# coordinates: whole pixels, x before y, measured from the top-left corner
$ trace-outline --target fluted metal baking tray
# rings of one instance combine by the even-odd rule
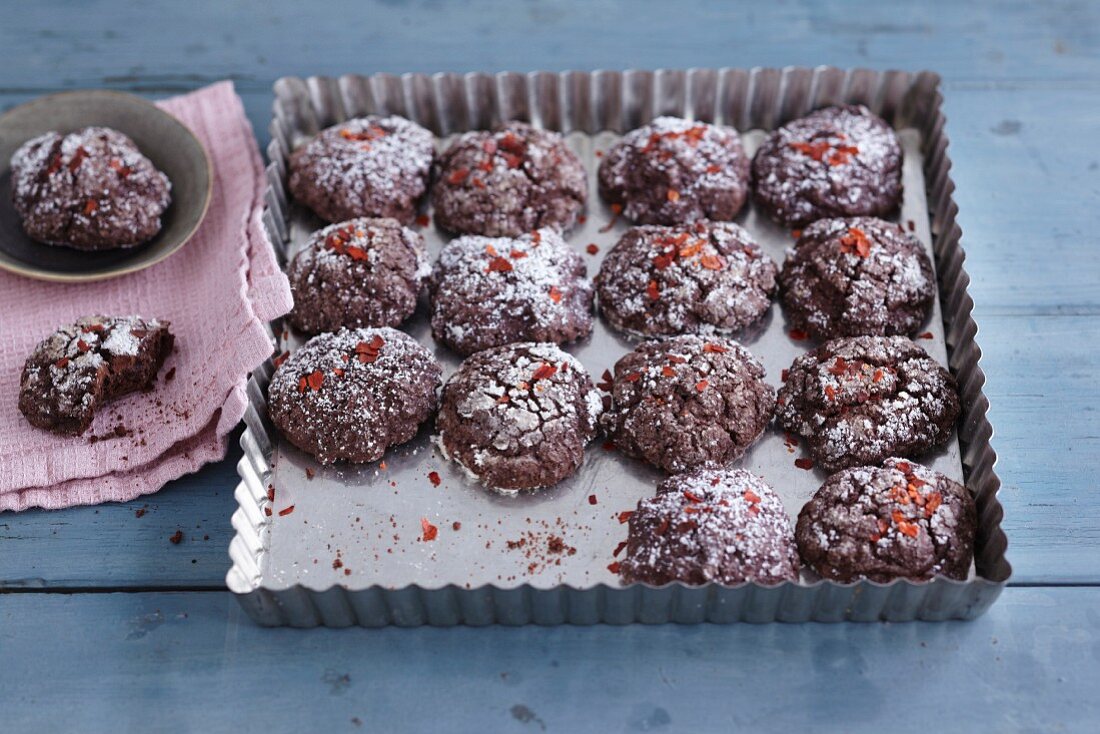
[[[865,104],[896,126],[905,151],[905,198],[900,217],[934,254],[941,293],[922,344],[958,377],[963,408],[955,440],[924,462],[965,482],[978,500],[979,524],[975,564],[968,580],[839,584],[804,574],[798,583],[690,586],[621,585],[608,566],[627,529],[616,517],[654,490],[657,473],[594,442],[577,477],[538,494],[507,497],[487,493],[438,455],[430,443],[430,424],[411,443],[388,452],[384,465],[321,467],[281,439],[267,419],[265,397],[271,362],[253,374],[245,430],[227,585],[259,624],[296,626],[716,622],[927,620],[976,618],[992,604],[1010,576],[987,409],[960,242],[937,74],[818,68],[382,75],[278,80],[276,86],[264,220],[270,237],[285,258],[321,223],[288,199],[285,184],[287,155],[320,129],[352,116],[378,112],[404,115],[437,133],[441,147],[455,133],[514,118],[563,132],[590,172],[591,192],[586,221],[567,238],[580,252],[594,242],[601,252],[586,258],[593,276],[599,260],[627,226],[623,221],[606,230],[612,214],[595,194],[594,176],[599,154],[623,133],[663,113],[738,127],[751,153],[769,129],[820,106],[842,102]],[[781,432],[772,428],[741,463],[776,487],[792,517],[824,479],[824,472],[799,470]],[[765,362],[773,386],[796,355],[813,345],[791,340],[780,306],[774,305],[763,324],[738,337]],[[591,339],[569,348],[596,377],[633,346],[599,322]],[[749,208],[739,219],[779,263],[791,236]],[[423,306],[404,328],[434,350],[449,375],[459,360],[431,341]],[[278,321],[271,326],[280,352],[302,341]],[[422,230],[434,256],[445,239],[430,225]],[[422,518],[439,528],[435,541],[422,540]]]

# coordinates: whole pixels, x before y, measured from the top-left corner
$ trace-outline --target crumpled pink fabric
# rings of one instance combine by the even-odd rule
[[[227,434],[241,420],[247,405],[245,388],[248,374],[272,354],[273,346],[265,324],[291,308],[291,291],[261,224],[264,183],[263,165],[250,124],[231,82],[224,82],[157,103],[191,129],[204,144],[214,167],[213,195],[207,216],[193,239],[168,259],[139,273],[101,282],[75,285],[39,282],[0,272],[0,510],[20,510],[32,507],[54,508],[134,499],[225,455]],[[84,436],[66,438],[33,428],[17,408],[20,375],[24,361],[37,343],[61,325],[93,313],[154,317],[169,320],[178,346],[159,374],[155,391],[132,394],[103,407]],[[118,425],[125,429],[122,437],[112,435]]]

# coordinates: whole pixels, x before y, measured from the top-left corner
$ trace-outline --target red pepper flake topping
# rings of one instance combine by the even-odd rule
[[[82,339],[78,339],[77,344],[78,349],[81,353],[85,353],[90,350],[90,346]]]
[[[802,230],[798,229],[793,229],[791,233],[792,238],[796,240],[800,239],[802,234]]]
[[[845,235],[840,238],[840,252],[843,254],[853,254],[863,258],[869,257],[872,243],[861,229],[852,226]]]
[[[701,503],[704,499],[696,495],[689,490],[684,490],[683,493],[684,498],[689,502],[694,503]]]
[[[883,379],[884,375],[882,368],[877,368],[874,372],[872,380],[874,383],[878,383]]]
[[[354,141],[368,141],[377,139],[386,136],[386,131],[382,128],[375,125],[370,125],[367,130],[355,132],[347,128],[342,129],[339,134],[343,139]]]
[[[895,466],[896,469],[907,475],[911,473],[911,465],[906,462],[898,462]]]
[[[116,158],[112,158],[109,162],[108,166],[118,174],[120,178],[126,178],[132,173],[132,169],[128,166],[124,166],[120,160]]]
[[[62,164],[62,158],[60,154],[55,154],[51,160],[51,162],[45,174],[49,175],[57,171],[61,168]]]
[[[509,252],[511,259],[522,259],[527,257],[526,253],[522,251],[513,249]]]
[[[319,370],[315,370],[307,376],[306,379],[307,386],[313,391],[319,390],[322,385],[324,378],[324,374]]]
[[[791,142],[787,146],[817,161],[821,161],[826,153],[831,147],[828,141],[819,141],[815,143],[801,142]]]
[[[812,469],[814,465],[813,461],[808,458],[799,458],[794,461],[794,465],[799,468],[807,471]]]
[[[832,367],[829,368],[828,372],[835,376],[842,376],[847,372],[848,366],[846,362],[843,358],[838,356],[835,361]]]
[[[173,535],[168,538],[170,542],[175,545],[179,545],[184,538],[184,534],[181,529],[177,529],[177,531]]]
[[[892,519],[897,526],[900,532],[909,537],[914,538],[919,534],[919,527],[917,524],[907,521],[901,511],[895,510],[892,514]]]
[[[61,368],[65,368],[69,364],[70,360],[68,357],[62,357],[54,363],[56,367]]]
[[[792,340],[798,341],[802,341],[807,340],[809,336],[807,332],[801,329],[792,329],[789,331],[789,335]]]
[[[641,377],[640,373],[635,372],[625,375],[623,379],[627,382],[634,382],[638,381]]]
[[[471,181],[472,185],[476,188],[481,189],[485,189],[486,185],[483,180],[475,176]]]
[[[88,158],[88,153],[84,147],[80,145],[77,149],[68,166],[70,172],[75,172],[81,165],[84,159]]]
[[[785,368],[781,370],[781,381],[785,383],[788,379],[789,375],[789,370]]]
[[[635,511],[627,510],[619,513],[618,516],[618,520],[621,525],[627,523]]]
[[[447,178],[448,183],[457,185],[461,183],[469,176],[470,170],[464,166],[451,172]]]
[[[878,530],[870,535],[870,540],[873,542],[877,542],[889,531],[889,523],[881,518],[877,520],[877,526]]]
[[[628,545],[627,541],[621,541],[616,547],[613,553],[613,557],[617,557]]]
[[[680,198],[679,192],[673,189],[669,189],[667,192],[667,197],[668,201],[673,202],[677,202]]]
[[[383,460],[379,462],[378,468],[383,471],[387,470],[388,466],[386,462]]]
[[[85,203],[83,210],[83,215],[90,215],[95,212],[98,207],[98,202],[93,199],[88,199]]]
[[[266,507],[264,508],[265,516],[271,517],[273,513],[270,507]]]
[[[562,298],[562,292],[555,286],[551,286],[549,290],[549,296],[551,300],[555,303],[560,303]]]
[[[677,373],[675,369],[668,365],[662,366],[662,375],[666,377],[675,377]]]
[[[608,564],[607,569],[613,574],[619,575],[621,564],[617,561]]]
[[[847,145],[835,146],[834,151],[828,159],[829,166],[838,166],[843,165],[849,162],[850,157],[859,153],[859,147]]]
[[[533,374],[532,379],[535,381],[547,379],[553,376],[557,371],[557,366],[547,363],[542,363],[538,369]]]
[[[502,155],[508,168],[512,169],[516,169],[522,164],[523,160],[522,156],[507,152],[503,152]]]
[[[370,342],[359,342],[354,349],[360,363],[373,363],[379,355],[380,351],[384,344],[384,340],[381,336],[376,334]]]
[[[292,513],[295,509],[295,505],[290,505],[285,508],[279,511],[278,514],[281,517],[286,516]]]
[[[434,471],[430,471],[427,476],[432,485],[436,487],[440,486],[441,482],[441,478],[438,472]]]
[[[622,212],[622,205],[618,203],[614,203],[609,206],[612,216],[612,217],[604,227],[600,228],[599,232],[603,233],[611,230],[614,226]]]
[[[598,245],[594,243],[589,243],[586,248],[587,253],[591,255],[596,255],[599,251]]]
[[[721,270],[724,266],[724,261],[719,256],[707,254],[700,258],[700,264],[705,268],[711,270]]]
[[[908,229],[910,232],[914,232],[916,228],[916,226],[914,220],[910,219],[908,220],[907,221],[907,225]]]
[[[438,528],[430,522],[426,517],[421,517],[422,537],[422,542],[429,542],[435,540],[438,534]]]
[[[279,368],[286,360],[289,356],[289,351],[285,351],[275,357],[273,361],[274,368]]]
[[[598,501],[596,495],[593,494],[588,496],[588,503],[591,505],[597,505]]]
[[[428,215],[425,214],[421,214],[417,216],[415,221],[418,226],[423,227],[427,227],[430,223],[430,219]]]
[[[789,147],[817,161],[825,160],[825,156],[832,151],[828,158],[828,163],[834,167],[848,162],[851,155],[855,155],[859,153],[858,147],[840,144],[833,144],[827,141],[818,141],[813,143],[805,142],[792,142],[788,144]],[[844,139],[839,133],[836,137]]]
[[[835,401],[836,397],[836,390],[830,385],[826,385],[824,388],[825,396],[831,401]]]
[[[513,266],[507,259],[498,256],[493,258],[488,265],[486,272],[508,272],[513,270]]]
[[[931,518],[942,502],[942,495],[937,491],[935,492],[931,492],[926,499],[926,502],[924,512],[926,518]]]
[[[646,292],[649,299],[654,301],[659,300],[660,296],[659,288],[656,280],[650,280],[647,285]]]
[[[716,174],[721,171],[721,167],[715,164],[711,164],[706,167],[706,173],[711,174]]]
[[[709,381],[705,379],[696,383],[695,388],[698,392],[702,392],[706,390],[709,385]]]
[[[930,332],[927,331],[920,334],[916,337],[920,339],[930,340],[934,339],[934,335]]]
[[[729,350],[726,347],[720,344],[712,343],[705,343],[703,349],[704,352],[709,353],[725,353]]]
[[[493,155],[497,150],[497,144],[495,140],[490,137],[482,142],[482,149],[486,154]]]
[[[746,490],[743,494],[744,499],[749,502],[755,504],[761,502],[761,499],[757,494],[751,490]]]
[[[538,230],[533,230],[530,235],[533,245],[537,246],[541,244],[541,232]]]
[[[489,159],[485,159],[477,165],[478,169],[484,172],[489,172],[493,170],[493,162]]]

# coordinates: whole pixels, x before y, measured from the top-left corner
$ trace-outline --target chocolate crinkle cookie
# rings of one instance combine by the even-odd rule
[[[865,107],[850,105],[824,108],[788,123],[771,133],[756,153],[752,163],[752,175],[756,203],[774,219],[787,226],[800,227],[822,218],[853,216],[887,216],[900,206],[902,194],[902,150],[894,131],[888,124]]]
[[[629,132],[607,152],[600,165],[598,175],[600,195],[608,203],[622,207],[622,214],[630,220],[645,224],[681,224],[700,219],[731,221],[742,208],[747,196],[750,164],[737,131],[733,128],[672,117],[658,117],[648,124]]]
[[[427,190],[434,156],[434,137],[430,131],[404,118],[396,116],[370,116],[344,121],[324,130],[290,157],[289,189],[293,197],[327,222],[340,222],[359,217],[388,217],[407,225],[413,221],[419,201]]]
[[[348,328],[398,326],[414,312],[422,285],[430,271],[421,235],[392,219],[359,218],[327,227],[314,233],[306,245],[290,263],[287,273],[294,299],[294,307],[288,317],[292,325],[303,332],[314,333]]]
[[[698,221],[693,224],[664,227],[650,225],[630,228],[604,258],[595,282],[600,310],[615,329],[634,336],[657,337],[689,333],[730,333],[741,329],[758,320],[767,311],[776,288],[776,266],[746,231],[735,223]]]
[[[799,561],[790,520],[779,497],[761,478],[741,469],[724,468],[703,470],[673,476],[661,482],[656,497],[641,500],[630,517],[626,556],[618,567],[623,582],[642,582],[657,586],[677,581],[692,585],[715,583],[730,585],[748,582],[771,584],[798,579]]]
[[[161,217],[169,205],[171,184],[166,175],[155,168],[129,137],[115,130],[101,127],[89,127],[69,134],[50,132],[28,141],[17,150],[11,159],[13,203],[28,236],[40,242],[86,250],[104,250],[136,246],[153,238],[161,230]]]
[[[410,440],[435,410],[442,370],[429,351],[409,336],[390,327],[343,330],[316,335],[289,356],[276,370],[269,385],[268,404],[272,421],[292,444],[312,455],[323,465],[343,461],[363,463],[381,459],[388,448]]]
[[[922,581],[941,575],[958,580],[966,580],[973,559],[977,517],[974,500],[964,486],[933,470],[902,459],[889,458],[882,467],[855,467],[831,475],[800,512],[795,530],[798,547],[804,562],[822,577],[844,583],[865,579],[883,583],[898,578]]]
[[[519,343],[480,352],[466,359],[444,386],[437,422],[438,440],[443,454],[491,489],[506,491],[527,490],[553,485],[574,474],[583,461],[585,447],[595,436],[603,401],[581,363],[552,343]]]
[[[543,229],[515,238],[491,238],[471,235],[454,239],[444,247],[429,279],[432,330],[434,337],[459,354],[468,355],[483,349],[521,341],[567,343],[587,336],[592,328],[593,289],[586,277],[586,267],[580,256],[553,229]]]
[[[441,154],[432,196],[435,220],[443,228],[454,233],[493,236],[515,236],[549,226],[566,232],[574,225],[587,200],[587,177],[579,159],[567,146],[562,134],[534,128],[521,122],[508,122],[491,131],[475,131],[462,134]]]
[[[704,466],[721,466],[737,460],[761,436],[773,413],[776,393],[763,379],[765,371],[761,363],[739,343],[719,337],[705,338],[695,335],[687,335],[643,343],[617,362],[611,381],[611,406],[600,419],[603,430],[624,454],[642,459],[669,472],[681,472]]]
[[[805,229],[785,262],[780,278],[784,305],[791,324],[820,340],[843,336],[913,334],[925,321],[935,299],[936,287],[931,262],[921,242],[897,225],[875,218],[860,218],[819,220]]]
[[[168,322],[136,316],[117,317],[89,316],[59,329],[37,346],[26,362],[22,374],[18,408],[33,426],[61,434],[81,434],[90,426],[99,407],[108,401],[151,385],[175,343]]]
[[[813,461],[828,471],[863,465],[877,465],[890,456],[916,457],[948,441],[960,409],[955,380],[951,374],[908,337],[886,337],[868,336],[834,339],[795,360],[779,393],[777,419],[782,428],[806,439]]]

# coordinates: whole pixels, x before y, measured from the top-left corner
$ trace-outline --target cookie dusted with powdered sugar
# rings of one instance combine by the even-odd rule
[[[730,585],[748,582],[771,584],[798,579],[799,561],[790,520],[778,496],[761,478],[741,469],[701,469],[670,477],[662,482],[655,497],[641,500],[629,518],[629,532],[625,556],[618,566],[623,582],[642,582],[657,586],[676,581],[692,585],[715,583]]]
[[[767,311],[776,288],[777,266],[761,249],[748,232],[734,223],[698,221],[691,225],[634,227],[627,231],[606,256],[594,281],[601,313],[615,329],[634,336],[657,337],[689,333],[732,333],[756,322]]]
[[[327,222],[340,222],[359,217],[389,217],[407,225],[413,221],[419,201],[427,190],[434,156],[434,137],[430,131],[404,118],[396,116],[370,116],[344,121],[326,129],[291,155],[289,163],[289,189],[295,200],[307,206]]]
[[[916,457],[948,441],[960,409],[955,380],[951,374],[908,337],[869,337],[837,338],[794,360],[778,396],[777,420],[784,429],[806,439],[813,460],[829,472],[853,466],[876,465],[891,456]]]
[[[649,123],[628,133],[606,153],[600,165],[598,175],[600,196],[608,203],[622,207],[622,213],[630,220],[645,224],[681,224],[700,219],[731,221],[742,208],[747,196],[750,164],[737,131],[733,128],[672,117],[658,117]]]
[[[446,457],[454,461],[488,487],[502,491],[528,490],[551,486],[574,474],[583,461],[585,447],[595,436],[603,402],[581,362],[551,343],[519,343],[482,351],[466,359],[444,386],[437,422],[438,444]]]
[[[547,226],[566,232],[573,227],[587,200],[587,177],[580,161],[559,133],[534,128],[522,122],[508,122],[491,131],[473,131],[461,135],[441,154],[432,196],[435,220],[443,228],[454,233],[493,236],[514,236]]]
[[[22,373],[18,408],[33,426],[61,434],[82,434],[91,424],[97,410],[104,403],[152,384],[158,371],[175,345],[168,322],[136,316],[117,317],[90,316],[59,329],[37,346],[26,362]]]
[[[292,444],[312,455],[323,465],[338,461],[371,462],[382,458],[387,448],[409,441],[435,410],[442,370],[429,351],[409,336],[389,327],[348,330],[317,335],[291,354],[276,370],[269,385],[268,404],[271,420]]]
[[[414,312],[422,285],[430,271],[425,252],[423,238],[394,219],[359,218],[327,227],[314,233],[303,250],[298,252],[286,270],[294,299],[294,306],[288,318],[295,328],[310,334],[346,328],[398,326]]]
[[[780,276],[783,303],[791,325],[820,340],[843,336],[912,334],[924,324],[935,299],[936,285],[931,262],[922,244],[898,225],[874,218],[861,218],[819,220],[805,229],[787,258]]]
[[[40,242],[86,250],[104,250],[136,246],[153,238],[161,230],[161,218],[170,203],[170,181],[140,151],[129,137],[113,129],[90,127],[68,134],[50,132],[28,141],[17,150],[11,159],[13,203],[28,236]]]
[[[771,133],[755,154],[752,164],[752,175],[755,199],[758,205],[775,220],[788,226],[798,227],[826,217],[867,216],[887,216],[900,206],[902,195],[902,151],[894,129],[864,106],[850,105],[824,108],[790,122]]]
[[[958,580],[966,580],[973,558],[977,519],[975,503],[967,488],[940,473],[908,461],[890,457],[882,467],[855,467],[831,475],[800,512],[795,532],[799,550],[805,563],[822,577],[844,583],[865,579],[883,583],[898,578],[922,581],[941,575]]]
[[[466,355],[495,346],[524,341],[567,343],[586,337],[592,330],[593,289],[586,277],[586,267],[580,256],[553,229],[543,229],[515,238],[493,238],[470,235],[453,240],[443,248],[429,280],[432,331],[435,338],[459,354]]]
[[[681,472],[704,466],[721,466],[737,460],[761,436],[773,413],[776,393],[763,379],[765,371],[761,363],[739,343],[719,337],[704,338],[696,335],[687,335],[643,343],[616,363],[611,383],[611,406],[600,419],[603,430],[624,454],[642,459],[669,472]]]

